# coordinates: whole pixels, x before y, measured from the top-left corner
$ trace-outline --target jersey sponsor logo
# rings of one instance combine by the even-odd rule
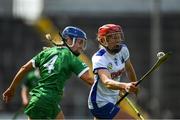
[[[108,70],[112,70],[113,66],[112,63],[109,63],[107,66]]]
[[[125,70],[124,68],[116,72],[111,73],[111,78],[113,79],[117,77],[122,75],[122,73],[126,71]]]

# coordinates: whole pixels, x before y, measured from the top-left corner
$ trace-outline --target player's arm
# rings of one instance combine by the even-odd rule
[[[110,89],[117,90],[127,91],[128,90],[130,92],[134,92],[136,91],[136,87],[135,86],[136,82],[127,83],[115,81],[111,79],[111,75],[107,69],[99,69],[97,72],[100,78],[100,79],[105,86]]]
[[[125,67],[127,74],[128,77],[131,82],[136,82],[137,80],[136,74],[132,64],[131,63],[130,59],[128,59],[125,63]]]
[[[30,61],[28,62],[20,68],[16,75],[15,76],[12,82],[8,88],[3,94],[3,99],[5,102],[9,102],[13,96],[15,92],[17,86],[26,74],[28,72],[33,69],[32,62]]]
[[[131,62],[129,58],[125,63],[125,67],[127,75],[127,76],[131,82],[137,82],[137,79],[135,71]],[[139,88],[136,89],[138,90],[134,93],[137,95],[139,91]]]
[[[25,106],[27,106],[29,101],[28,98],[29,94],[29,90],[27,86],[25,85],[23,85],[21,91],[22,104]]]
[[[94,80],[90,74],[88,69],[84,74],[81,75],[83,76],[79,77],[84,81],[91,86],[93,85],[94,81]]]

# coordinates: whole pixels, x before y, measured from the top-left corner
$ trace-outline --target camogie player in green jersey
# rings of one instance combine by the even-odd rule
[[[29,119],[64,119],[64,115],[60,106],[59,107],[59,102],[61,101],[66,80],[70,78],[72,73],[74,73],[84,81],[90,85],[92,85],[94,81],[92,77],[90,76],[89,72],[89,68],[86,64],[79,60],[77,56],[85,49],[86,41],[87,40],[85,32],[80,29],[76,27],[70,26],[69,26],[64,29],[62,33],[62,37],[64,38],[64,44],[63,46],[48,48],[42,51],[38,54],[32,59],[20,68],[20,69],[15,76],[12,82],[8,88],[3,94],[3,99],[5,102],[9,102],[12,98],[15,93],[16,88],[17,86],[26,74],[34,68],[38,68],[40,70],[40,74],[41,78],[39,79],[38,84],[35,88],[32,89],[30,93],[31,97],[29,102],[27,106],[24,111],[27,115],[28,115]]]

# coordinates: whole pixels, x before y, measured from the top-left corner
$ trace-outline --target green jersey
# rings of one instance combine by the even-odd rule
[[[30,91],[34,88],[35,88],[36,85],[37,87],[37,83],[40,78],[39,71],[37,70],[32,70],[34,71],[29,72],[26,77],[23,84],[24,85],[28,88],[29,92]]]
[[[89,69],[87,65],[81,61],[80,61],[78,57],[77,57],[66,47],[53,47],[51,48],[45,49],[32,59],[33,67],[37,68],[38,67],[40,71],[40,75],[41,77],[38,82],[38,84],[30,93],[31,95],[35,95],[37,97],[46,96],[49,98],[53,98],[57,103],[58,98],[57,95],[60,96],[58,95],[62,96],[64,87],[66,80],[70,78],[72,73],[74,73],[79,77]]]

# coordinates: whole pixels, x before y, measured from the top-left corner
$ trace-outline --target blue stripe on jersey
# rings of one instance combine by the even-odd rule
[[[120,45],[121,49],[124,47],[128,47],[124,44],[122,44]],[[124,63],[125,61],[123,57],[121,59],[121,63]]]
[[[96,101],[97,88],[99,76],[98,78],[95,82],[95,86],[94,84],[93,89],[91,95],[91,100],[93,107],[94,108],[98,108]]]
[[[101,56],[105,54],[106,53],[105,49],[100,49],[96,54],[96,56]]]
[[[123,57],[121,57],[121,63],[125,63],[123,62],[125,61]]]

